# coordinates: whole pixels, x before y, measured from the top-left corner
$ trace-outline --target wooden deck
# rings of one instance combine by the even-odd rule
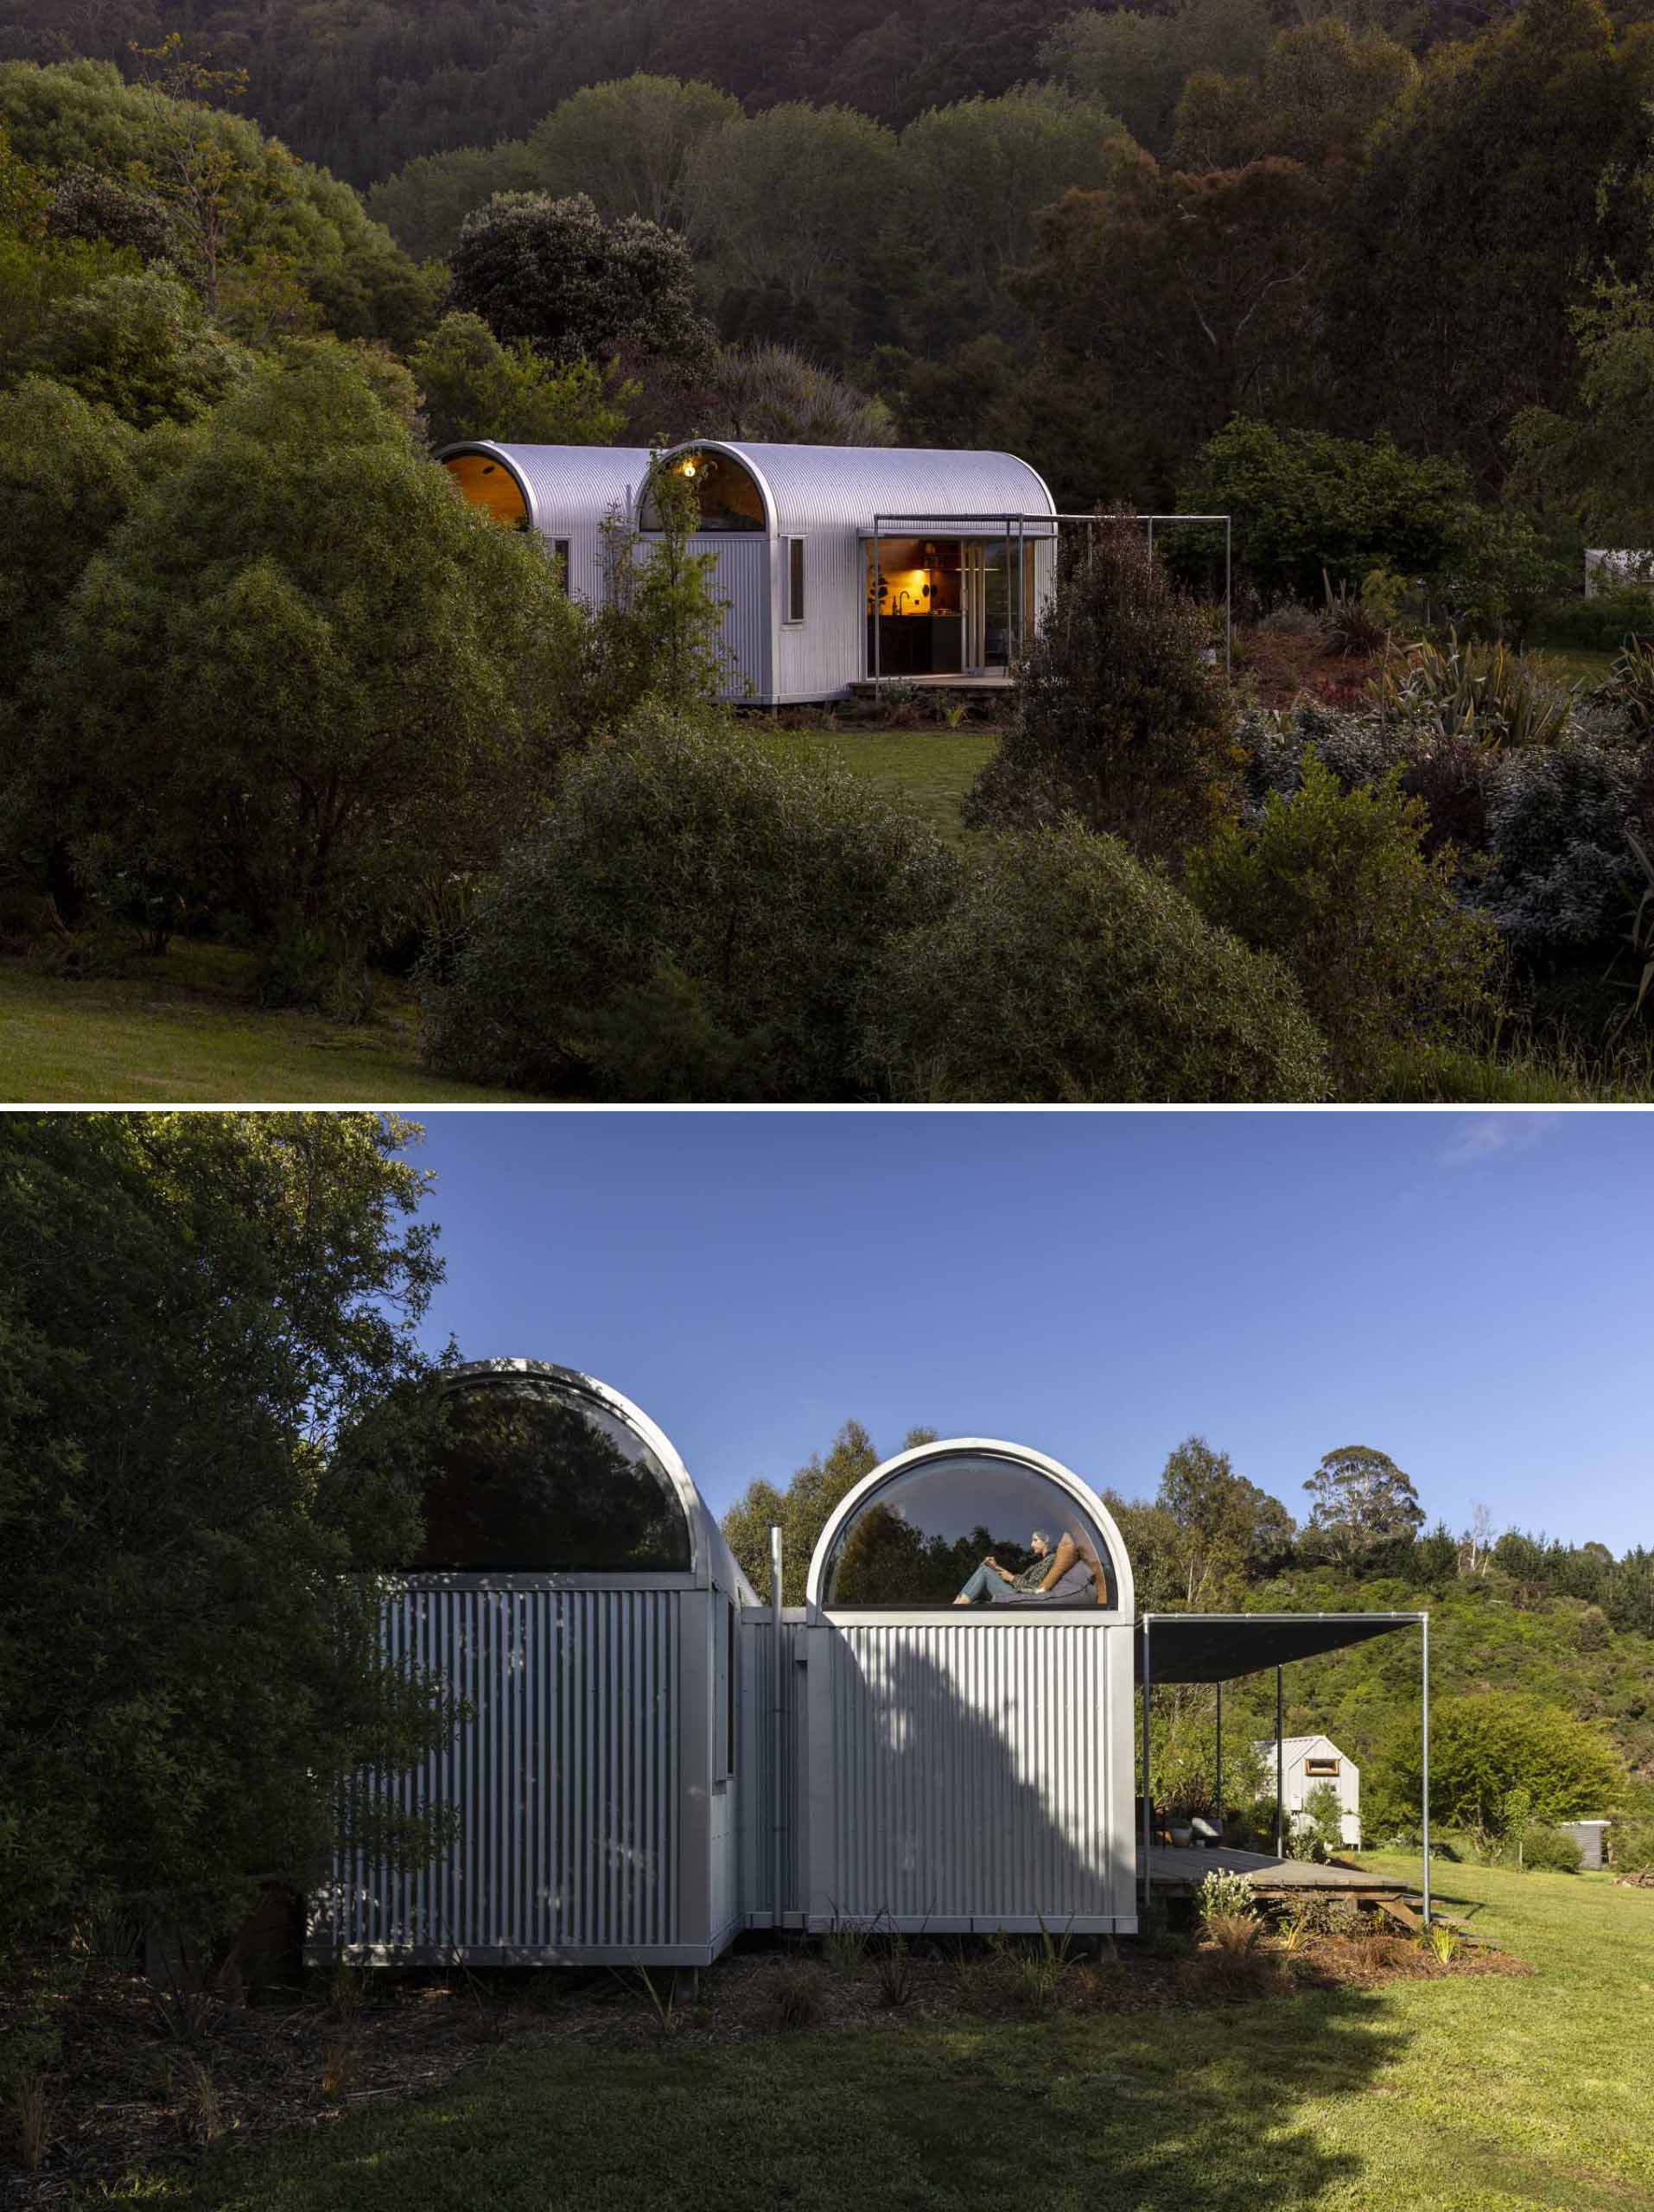
[[[1301,1860],[1290,1860],[1225,1847],[1181,1847],[1152,1846],[1148,1860],[1153,1889],[1174,1894],[1193,1892],[1208,1872],[1220,1871],[1249,1876],[1257,1892],[1271,1895],[1313,1890],[1338,1891],[1372,1897],[1404,1894],[1414,1885],[1357,1868]]]

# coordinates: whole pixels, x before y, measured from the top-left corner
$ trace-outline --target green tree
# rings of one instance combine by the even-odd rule
[[[1465,1033],[1495,1009],[1498,938],[1487,918],[1460,907],[1454,893],[1454,851],[1446,843],[1427,855],[1421,848],[1428,821],[1422,802],[1403,796],[1394,772],[1380,783],[1342,792],[1332,771],[1307,748],[1301,788],[1289,798],[1272,793],[1256,824],[1229,823],[1188,863],[1186,888],[1202,913],[1256,950],[1274,954],[1295,974],[1313,1016],[1328,1041],[1343,1095],[1380,1096],[1399,1056]]]
[[[1435,1698],[1430,1714],[1430,1808],[1433,1820],[1496,1839],[1505,1834],[1513,1792],[1525,1791],[1532,1818],[1542,1823],[1600,1815],[1614,1802],[1625,1780],[1625,1766],[1598,1724],[1581,1720],[1566,1708],[1507,1690]],[[1421,1723],[1415,1712],[1396,1722],[1388,1733],[1372,1782],[1368,1827],[1416,1819],[1422,1792]]]
[[[1273,28],[1269,10],[1258,0],[1183,0],[1167,12],[1149,14],[1124,9],[1082,10],[1063,18],[1040,50],[1040,60],[1048,72],[1077,92],[1102,103],[1123,119],[1134,137],[1158,155],[1169,148],[1180,94],[1190,73],[1204,68],[1238,75],[1253,71],[1268,48]]]
[[[85,169],[158,200],[183,243],[182,274],[248,336],[264,327],[270,277],[278,270],[290,273],[300,302],[309,302],[340,335],[410,343],[430,318],[436,292],[432,276],[414,266],[382,226],[370,220],[351,187],[297,159],[251,122],[153,84],[127,83],[111,64],[82,60],[41,67],[22,62],[0,64],[0,114],[22,158],[59,176]]]
[[[730,93],[709,83],[639,73],[584,86],[557,106],[531,132],[525,149],[533,186],[555,196],[587,194],[607,223],[633,216],[676,230],[684,229],[690,213],[688,177],[698,148],[714,131],[741,116],[740,104]]]
[[[326,973],[353,963],[393,929],[417,925],[453,876],[490,866],[548,786],[557,742],[556,700],[573,654],[576,615],[539,550],[464,505],[442,470],[420,457],[350,362],[326,351],[287,371],[264,373],[190,433],[87,569],[63,620],[60,658],[45,675],[35,758],[72,760],[78,775],[76,828],[86,866],[181,884],[213,905],[237,911]]]
[[[369,215],[384,226],[404,251],[420,262],[444,260],[451,254],[467,219],[498,194],[535,190],[538,182],[525,141],[509,140],[488,146],[459,146],[444,152],[418,156],[395,174],[374,184],[365,197]]]
[[[898,140],[889,129],[848,109],[786,103],[726,123],[699,142],[688,178],[689,233],[707,266],[707,279],[725,295],[719,322],[727,334],[804,344],[826,358],[852,316],[857,284],[877,267],[900,190],[902,175]],[[741,329],[741,304],[756,299],[768,304]]]
[[[1232,76],[1208,65],[1187,78],[1178,103],[1171,159],[1180,168],[1236,168],[1273,154],[1312,164],[1358,161],[1376,125],[1401,101],[1416,79],[1417,66],[1405,46],[1377,29],[1358,31],[1331,15],[1276,33],[1255,75]]]
[[[958,863],[922,823],[890,807],[862,779],[811,752],[778,753],[721,718],[648,709],[630,729],[571,762],[550,812],[484,893],[445,982],[435,980],[428,997],[427,1052],[438,1067],[473,1071],[550,1098],[828,1100],[866,1096],[857,1045],[874,965],[894,933],[941,907],[956,884]]]
[[[1568,322],[1578,348],[1580,370],[1571,406],[1566,410],[1536,405],[1517,416],[1511,435],[1514,489],[1538,496],[1567,513],[1592,543],[1638,546],[1651,541],[1654,521],[1654,300],[1641,283],[1608,277],[1598,283],[1589,298],[1569,309]]]
[[[60,302],[43,326],[33,348],[35,365],[45,374],[142,430],[162,421],[186,423],[200,419],[251,372],[253,357],[207,321],[196,296],[176,276],[155,270],[107,277],[91,289]]]
[[[1367,157],[1331,211],[1325,340],[1354,428],[1387,428],[1408,450],[1462,454],[1479,482],[1499,485],[1510,467],[1505,438],[1525,408],[1557,406],[1574,371],[1575,340],[1568,318],[1585,269],[1606,264],[1633,280],[1647,264],[1646,220],[1632,196],[1600,194],[1605,170],[1638,164],[1646,143],[1645,105],[1654,86],[1654,44],[1641,24],[1618,34],[1598,0],[1529,0],[1512,18],[1498,17],[1477,38],[1438,47],[1425,58],[1417,85],[1374,134]]]
[[[1010,286],[1072,378],[1086,385],[1093,405],[1123,410],[1139,428],[1136,483],[1163,505],[1185,467],[1187,454],[1239,412],[1275,417],[1306,405],[1322,377],[1320,304],[1331,186],[1325,174],[1273,156],[1238,168],[1193,175],[1159,168],[1147,155],[1120,156],[1106,188],[1071,193],[1040,217],[1036,252]]]
[[[1192,1611],[1216,1611],[1237,1602],[1250,1577],[1273,1568],[1291,1546],[1295,1526],[1284,1506],[1233,1471],[1229,1454],[1215,1452],[1202,1436],[1191,1435],[1172,1451],[1163,1469],[1155,1503],[1175,1527],[1174,1557],[1179,1604]]]
[[[916,288],[934,296],[940,319],[926,318],[927,328],[968,340],[981,330],[986,319],[1001,323],[1013,314],[1003,287],[1007,273],[1027,261],[1034,247],[1035,212],[1055,202],[1071,188],[1096,188],[1107,182],[1116,149],[1127,143],[1123,124],[1102,104],[1053,86],[1025,86],[995,99],[977,98],[930,110],[906,126],[900,139],[900,200],[906,224],[916,228],[926,244]]]
[[[1116,839],[1094,836],[1073,823],[996,838],[973,854],[958,894],[936,918],[913,927],[889,946],[867,1018],[863,1058],[880,1094],[911,1103],[1315,1100],[1325,1094],[1322,1048],[1297,993],[1275,962],[1255,958],[1224,931],[1212,930],[1161,871],[1142,867]]]
[[[1314,1501],[1308,1526],[1339,1565],[1357,1571],[1373,1555],[1414,1538],[1425,1519],[1413,1482],[1388,1455],[1370,1446],[1352,1446],[1327,1452],[1304,1486]]]
[[[975,825],[1053,823],[1067,815],[1120,839],[1142,859],[1167,859],[1208,836],[1234,798],[1237,760],[1230,735],[1231,713],[1221,677],[1207,663],[1211,635],[1208,617],[1174,588],[1134,514],[1123,510],[1107,513],[1060,543],[1055,594],[1017,674],[1011,724],[1001,747],[966,796],[965,818]]]
[[[1312,603],[1322,596],[1324,577],[1357,590],[1369,570],[1382,566],[1406,576],[1433,576],[1466,556],[1477,533],[1474,502],[1466,473],[1457,461],[1405,455],[1384,433],[1365,442],[1310,430],[1281,429],[1255,417],[1236,416],[1205,444],[1185,489],[1186,501],[1232,514],[1237,563],[1266,594],[1290,594]]]
[[[381,1655],[375,1574],[412,1558],[420,1529],[420,1484],[441,1421],[435,1370],[416,1333],[441,1271],[431,1228],[416,1218],[429,1183],[404,1157],[417,1131],[369,1115],[225,1115],[10,1116],[0,1127],[0,1941],[60,1939],[69,1922],[99,1910],[156,1919],[207,1938],[232,1925],[269,1873],[309,1887],[340,1845],[414,1851],[432,1840],[427,1819],[340,1787],[360,1763],[412,1765],[441,1744],[448,1716],[431,1685]]]
[[[567,445],[615,443],[624,426],[627,388],[607,379],[594,364],[582,359],[562,364],[544,359],[525,340],[502,345],[480,315],[451,311],[410,357],[434,448],[467,439]]]
[[[879,1465],[881,1457],[866,1429],[853,1419],[841,1427],[825,1456],[815,1452],[781,1490],[763,1478],[754,1479],[722,1519],[721,1530],[747,1575],[763,1599],[770,1598],[770,1528],[778,1525],[783,1532],[783,1603],[789,1607],[804,1605],[810,1563],[820,1535],[835,1509],[856,1484]],[[935,1440],[936,1431],[915,1427],[904,1438],[903,1450]]]
[[[502,342],[526,341],[550,361],[662,360],[697,372],[710,361],[713,335],[695,306],[692,264],[683,237],[641,217],[626,217],[607,226],[584,193],[558,200],[540,193],[499,194],[466,220],[452,257],[452,304],[480,316]]]

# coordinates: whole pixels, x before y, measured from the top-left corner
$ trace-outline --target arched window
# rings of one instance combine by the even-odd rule
[[[695,451],[677,457],[666,465],[673,475],[688,485],[695,494],[698,512],[697,530],[709,532],[761,531],[768,526],[763,493],[748,470],[729,454]],[[663,527],[652,480],[640,503],[639,526],[644,532],[658,531]]]
[[[447,1407],[448,1434],[438,1471],[427,1489],[427,1537],[416,1567],[426,1570],[552,1572],[687,1571],[691,1564],[690,1536],[684,1509],[667,1472],[645,1440],[612,1408],[571,1378],[548,1373],[510,1371],[460,1378]]]
[[[1116,1605],[1118,1585],[1108,1541],[1069,1491],[1039,1469],[1005,1452],[956,1450],[915,1460],[868,1493],[837,1534],[823,1576],[821,1602],[827,1607],[927,1607],[971,1605],[1032,1608]]]
[[[515,474],[499,461],[483,454],[470,453],[451,456],[443,464],[470,504],[480,507],[508,527],[525,531],[531,523],[525,499]]]

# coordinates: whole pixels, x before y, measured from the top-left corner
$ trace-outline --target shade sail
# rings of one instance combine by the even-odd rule
[[[1141,1683],[1144,1670],[1144,1629],[1148,1640],[1150,1682],[1212,1682],[1225,1681],[1359,1643],[1420,1622],[1418,1612],[1336,1613],[1159,1614],[1145,1616],[1135,1640],[1136,1677]]]

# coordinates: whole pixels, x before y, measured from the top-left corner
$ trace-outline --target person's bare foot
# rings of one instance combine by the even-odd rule
[[[952,1601],[955,1606],[966,1606],[971,1602],[966,1596],[962,1593]]]

